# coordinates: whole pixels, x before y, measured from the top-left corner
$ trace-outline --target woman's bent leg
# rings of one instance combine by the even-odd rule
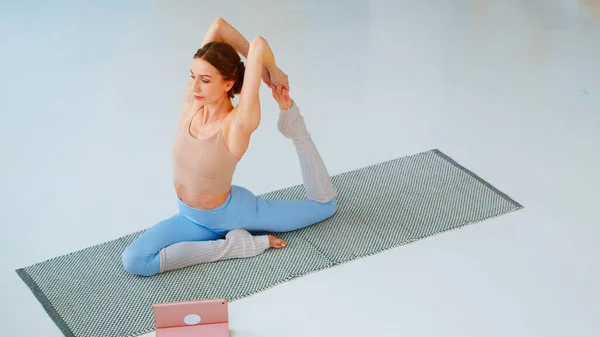
[[[337,201],[335,198],[326,203],[321,203],[310,199],[298,200],[284,200],[264,199],[260,197],[256,197],[256,204],[255,211],[250,214],[246,214],[247,221],[244,221],[244,228],[251,231],[286,232],[303,228],[317,223],[327,219],[334,215],[337,209]]]
[[[177,269],[198,264],[218,261],[236,258],[246,258],[255,256],[260,254],[269,248],[269,239],[267,235],[253,236],[244,229],[236,229],[230,231],[226,234],[225,239],[214,240],[208,241],[186,242],[177,243],[165,248],[161,251],[162,257],[161,272]]]
[[[258,255],[269,248],[269,240],[267,235],[253,236],[244,229],[230,230],[224,237],[201,225],[197,224],[183,216],[179,214],[157,224],[140,235],[122,254],[122,262],[125,270],[131,273],[143,276],[151,276],[164,272],[203,263],[229,259],[250,257]]]
[[[191,221],[179,214],[177,214],[169,218],[158,223],[144,232],[130,245],[125,250],[122,255],[122,261],[125,271],[142,276],[151,276],[161,272],[161,250],[170,246],[176,243],[188,241],[201,241],[216,240],[223,237],[216,234],[212,231]]]
[[[287,138],[292,139],[295,146],[301,168],[303,182],[308,198],[321,203],[327,203],[337,196],[337,192],[332,183],[325,165],[306,127],[303,116],[301,114],[299,108],[293,100],[292,105],[288,110],[280,110],[278,125],[279,131]]]
[[[260,231],[283,232],[299,229],[322,221],[332,216],[337,211],[337,192],[333,185],[324,163],[306,127],[304,120],[296,103],[292,101],[291,107],[286,110],[280,110],[279,118],[277,126],[280,132],[287,138],[291,139],[296,149],[301,169],[303,181],[307,196],[306,200],[280,200],[266,199],[258,197],[246,189],[237,186],[233,187],[235,207],[239,208],[239,214],[234,218],[220,223],[210,224],[210,228],[216,231],[234,228],[242,228],[252,231]]]
[[[219,233],[227,232],[236,229],[245,229],[248,231],[286,232],[306,227],[324,220],[332,216],[337,211],[337,199],[332,199],[326,203],[321,203],[307,198],[303,200],[290,200],[268,199],[256,196],[253,192],[241,186],[233,185],[232,190],[233,195],[232,202],[232,212],[233,216],[224,218],[223,221],[216,222],[212,222],[208,228],[213,231]]]
[[[292,100],[292,106],[286,110],[280,110],[278,129],[286,138],[292,139],[298,156],[302,174],[303,182],[308,198],[304,200],[275,200],[256,197],[255,208],[250,210],[254,213],[249,216],[250,220],[244,227],[249,230],[284,232],[299,229],[322,221],[332,216],[337,211],[337,192],[332,183],[324,163],[306,127],[304,120],[296,103]]]

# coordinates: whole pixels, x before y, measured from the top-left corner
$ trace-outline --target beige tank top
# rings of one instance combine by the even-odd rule
[[[207,138],[196,138],[191,135],[190,130],[190,126],[193,116],[183,126],[178,129],[174,141],[172,150],[173,162],[173,177],[175,185],[183,184],[191,193],[198,194],[220,195],[229,191],[236,166],[240,159],[234,156],[226,146],[221,129],[213,135]]]

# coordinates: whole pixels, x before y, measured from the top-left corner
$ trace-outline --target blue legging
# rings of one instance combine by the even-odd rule
[[[325,204],[310,199],[298,200],[275,200],[258,197],[248,190],[242,187],[233,185],[227,200],[219,207],[209,210],[202,210],[191,207],[178,199],[179,212],[173,216],[160,222],[143,232],[122,254],[122,262],[126,271],[143,276],[150,276],[160,273],[160,250],[175,243],[186,241],[202,241],[222,239],[231,230],[241,228],[251,232],[286,232],[306,227],[324,220],[330,217],[336,212],[337,206],[335,198]]]

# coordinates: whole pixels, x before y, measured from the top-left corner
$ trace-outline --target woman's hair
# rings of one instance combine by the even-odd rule
[[[198,58],[206,61],[216,68],[220,73],[224,80],[234,80],[235,82],[232,88],[228,93],[229,97],[233,98],[235,94],[239,94],[242,88],[245,70],[245,66],[237,52],[231,45],[223,42],[209,42],[196,52],[193,58]]]

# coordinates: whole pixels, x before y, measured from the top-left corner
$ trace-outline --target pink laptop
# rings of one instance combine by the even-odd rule
[[[160,303],[155,303],[152,307],[154,315],[157,337],[229,337],[228,314],[228,301],[225,299],[210,299],[208,300],[189,301]]]

